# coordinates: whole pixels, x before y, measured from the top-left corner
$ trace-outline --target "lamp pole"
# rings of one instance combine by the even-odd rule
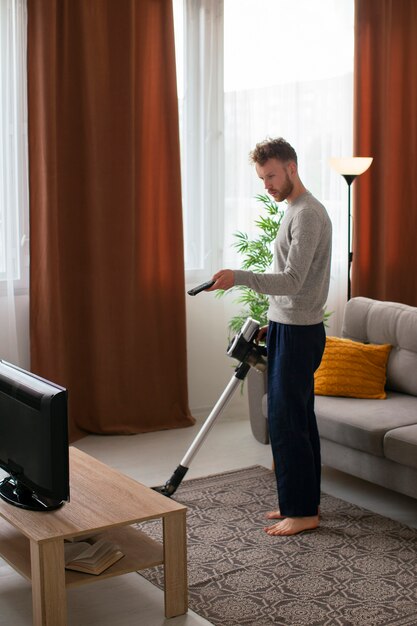
[[[343,176],[347,183],[348,187],[348,255],[347,278],[347,300],[350,300],[351,296],[351,266],[353,258],[352,243],[351,238],[352,240],[351,232],[353,228],[351,212],[351,186],[356,177],[366,171],[370,166],[373,160],[372,157],[334,157],[330,159],[330,166],[336,170],[339,174]]]
[[[348,253],[347,276],[347,300],[350,300],[351,296],[351,266],[353,258],[352,243],[352,233],[353,229],[352,227],[351,204],[351,186],[356,177],[356,174],[342,174],[346,181],[348,186]]]

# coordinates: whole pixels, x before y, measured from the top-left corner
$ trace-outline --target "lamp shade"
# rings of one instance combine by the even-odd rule
[[[336,170],[339,174],[344,175],[357,176],[363,174],[370,166],[373,160],[373,157],[343,157],[339,158],[335,157],[330,159],[330,164],[332,168]]]

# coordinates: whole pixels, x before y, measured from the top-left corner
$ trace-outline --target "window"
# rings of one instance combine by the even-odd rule
[[[0,4],[0,70],[1,74],[0,91],[0,282],[13,281],[14,291],[28,288],[29,264],[28,235],[29,229],[28,202],[27,112],[27,78],[26,63],[27,17],[25,0],[2,0]]]
[[[210,273],[215,259],[219,258],[217,247],[219,240],[218,226],[224,200],[223,135],[223,4],[222,0],[173,0],[176,37],[176,47],[181,146],[183,204],[184,212],[185,264],[189,280],[199,280]]]
[[[345,280],[339,280],[340,274],[346,272],[344,247],[346,239],[345,188],[328,164],[330,156],[352,155],[353,127],[353,80],[354,0],[173,0],[177,16],[181,10],[181,30],[176,23],[177,59],[180,66],[179,95],[181,118],[182,163],[186,270],[188,282],[205,277],[220,266],[236,267],[238,263],[233,247],[233,233],[238,230],[251,231],[257,214],[255,195],[264,191],[249,162],[248,154],[257,142],[269,136],[283,136],[294,146],[299,156],[300,174],[304,184],[325,204],[333,221],[334,240],[330,310],[345,290]]]

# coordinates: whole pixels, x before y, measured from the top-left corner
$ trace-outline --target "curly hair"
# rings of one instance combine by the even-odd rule
[[[280,138],[270,139],[270,138],[256,144],[255,149],[251,151],[249,155],[251,162],[256,163],[262,166],[271,158],[277,159],[283,162],[293,161],[297,164],[298,162],[296,153],[293,147],[284,139],[281,136]]]

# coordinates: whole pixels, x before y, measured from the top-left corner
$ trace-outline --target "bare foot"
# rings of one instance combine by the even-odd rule
[[[299,517],[288,517],[269,527],[264,528],[265,532],[271,536],[288,536],[300,533],[301,532],[316,529],[319,525],[319,516]]]

